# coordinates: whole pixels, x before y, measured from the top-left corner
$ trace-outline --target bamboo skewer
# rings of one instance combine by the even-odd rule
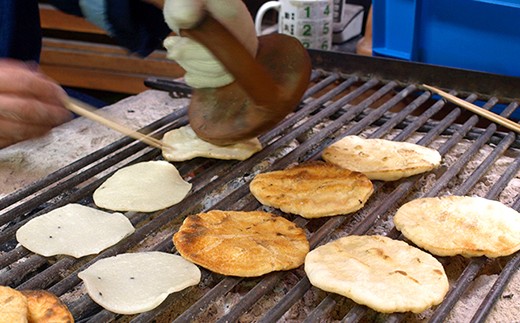
[[[518,133],[520,133],[520,124],[514,122],[508,119],[494,113],[490,111],[479,107],[471,103],[457,97],[439,89],[429,85],[423,84],[423,87],[441,96],[449,101],[458,105],[489,120],[494,122]]]
[[[117,123],[111,120],[105,118],[98,114],[92,111],[95,109],[87,107],[85,104],[78,102],[72,98],[68,98],[68,100],[64,102],[65,107],[69,110],[98,123],[102,124],[127,136],[143,142],[153,147],[161,149],[165,147],[172,149],[174,148],[157,139],[131,129]]]

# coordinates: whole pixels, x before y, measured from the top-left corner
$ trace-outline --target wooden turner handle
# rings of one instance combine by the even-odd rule
[[[227,28],[209,14],[207,14],[195,28],[181,30],[181,36],[186,36],[200,43],[210,50],[213,54],[234,77],[237,82],[257,105],[271,105],[280,100],[281,92],[273,78],[265,68],[255,60],[255,59],[235,37],[231,34]]]

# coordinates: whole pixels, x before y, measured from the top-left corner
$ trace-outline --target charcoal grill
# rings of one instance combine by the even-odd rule
[[[517,211],[520,206],[520,194],[510,187],[518,177],[520,140],[515,135],[422,90],[420,85],[425,83],[446,89],[470,102],[481,102],[487,110],[503,105],[502,115],[507,117],[518,108],[520,80],[511,77],[377,58],[329,52],[310,51],[313,62],[312,82],[296,112],[260,138],[265,148],[246,161],[223,161],[200,158],[175,164],[184,178],[193,184],[192,192],[178,205],[153,213],[126,212],[137,231],[121,242],[97,255],[76,259],[65,256],[44,258],[16,245],[14,234],[21,225],[40,214],[72,202],[93,206],[92,193],[114,170],[131,163],[162,158],[160,152],[128,138],[119,140],[51,174],[45,178],[0,200],[1,284],[21,289],[46,289],[58,295],[69,307],[77,322],[128,321],[132,322],[169,321],[265,322],[286,321],[324,322],[337,321],[350,322],[378,320],[388,322],[419,321],[418,317],[409,313],[391,314],[378,313],[338,295],[323,292],[311,286],[302,269],[273,273],[257,278],[224,277],[202,269],[203,277],[199,285],[171,295],[157,309],[134,316],[121,316],[105,310],[93,302],[85,292],[77,273],[99,259],[121,253],[148,250],[175,252],[171,238],[187,215],[212,209],[237,210],[265,209],[249,193],[248,185],[256,173],[285,168],[296,163],[320,158],[320,152],[328,145],[346,135],[362,134],[368,137],[408,141],[435,148],[444,156],[443,166],[433,172],[389,183],[375,182],[375,192],[365,207],[355,214],[310,220],[269,209],[288,218],[307,230],[312,248],[338,237],[350,234],[385,234],[394,238],[402,238],[391,224],[391,216],[400,205],[413,198],[447,194],[478,195],[492,199],[501,199]],[[483,322],[520,266],[520,253],[494,260],[484,258],[466,259],[456,257],[438,258],[447,267],[455,259],[463,265],[459,271],[448,273],[451,288],[444,301],[425,316],[430,322],[444,322],[474,278],[483,273],[498,273],[498,278],[472,318],[476,322]],[[187,124],[186,107],[146,127],[159,139],[164,132]],[[151,80],[148,84],[181,96],[189,95],[189,89],[170,83]],[[500,158],[508,158],[506,165],[496,168]],[[509,198],[503,196],[504,190],[513,190],[513,196]]]

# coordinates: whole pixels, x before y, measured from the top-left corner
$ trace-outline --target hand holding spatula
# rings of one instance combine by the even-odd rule
[[[226,145],[257,136],[273,127],[295,108],[299,102],[309,83],[311,67],[310,58],[301,43],[293,37],[277,34],[258,37],[258,49],[255,56],[221,23],[208,11],[204,11],[201,20],[187,29],[180,29],[180,35],[192,39],[206,47],[218,60],[233,77],[234,81],[230,84],[218,87],[203,87],[194,89],[189,110],[190,125],[200,138],[215,144]],[[165,15],[168,7],[169,0],[165,2]],[[217,1],[208,0],[207,3],[212,3]],[[255,28],[251,19],[251,28]],[[247,25],[243,30],[248,30]]]

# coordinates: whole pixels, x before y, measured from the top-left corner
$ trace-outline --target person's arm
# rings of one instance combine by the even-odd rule
[[[13,144],[20,141],[40,136],[44,134],[54,127],[71,119],[73,115],[64,108],[61,102],[66,96],[62,88],[53,81],[37,71],[33,67],[21,62],[8,59],[0,59],[0,148]]]
[[[161,48],[161,43],[171,32],[164,20],[162,13],[162,1],[154,0],[113,0],[91,1],[67,0],[48,0],[47,2],[62,11],[71,14],[83,17],[90,22],[94,24],[107,32],[109,36],[117,42],[117,44],[133,53],[143,57],[147,56],[155,50]]]
[[[165,0],[163,12],[165,21],[174,32],[179,34],[181,29],[188,29],[196,26],[206,13],[210,14],[228,29],[254,58],[258,48],[258,42],[252,18],[246,6],[242,0]],[[221,87],[234,81],[233,77],[206,47],[186,37],[176,36],[170,36],[164,40],[163,44],[167,50],[167,58],[174,60],[187,71],[184,76],[186,83],[194,88]]]

